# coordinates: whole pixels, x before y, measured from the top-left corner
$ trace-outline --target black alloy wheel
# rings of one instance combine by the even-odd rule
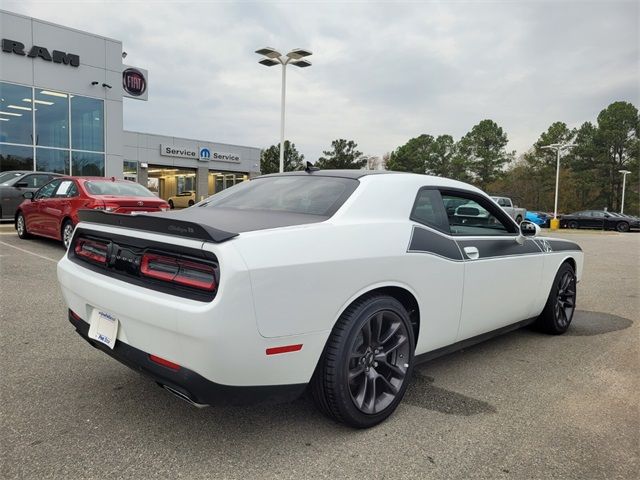
[[[399,315],[389,310],[379,312],[365,321],[351,347],[351,354],[348,366],[349,387],[351,398],[358,409],[365,414],[373,414],[380,413],[392,403],[404,382],[409,365],[407,361],[410,347],[407,328]]]
[[[629,230],[629,224],[626,222],[620,222],[616,224],[616,230],[619,232],[628,232]]]
[[[574,269],[569,263],[563,263],[556,275],[545,307],[541,315],[536,321],[536,326],[543,331],[550,334],[561,334],[566,332],[569,327],[575,312],[577,293],[577,281]]]
[[[368,428],[381,422],[393,413],[404,395],[412,373],[415,344],[413,330],[407,311],[399,301],[389,296],[375,294],[358,300],[345,310],[333,329],[310,384],[310,389],[317,406],[324,414],[337,421],[358,428]]]

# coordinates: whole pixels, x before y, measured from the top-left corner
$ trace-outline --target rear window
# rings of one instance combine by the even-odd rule
[[[95,195],[127,196],[151,197],[155,197],[155,195],[141,185],[131,182],[96,181],[85,181],[85,187],[90,194]]]
[[[308,175],[310,176],[284,176],[259,178],[239,184],[211,197],[199,206],[208,207],[216,207],[243,210],[258,210],[316,215],[329,217],[334,214],[357,187],[359,182],[353,179]]]

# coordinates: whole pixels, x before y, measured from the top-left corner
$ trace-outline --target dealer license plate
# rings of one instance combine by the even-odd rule
[[[119,321],[116,316],[106,311],[94,308],[90,318],[90,326],[88,336],[90,338],[100,342],[113,349],[116,341]]]

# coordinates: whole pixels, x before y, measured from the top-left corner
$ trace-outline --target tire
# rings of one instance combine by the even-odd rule
[[[174,204],[172,200],[169,200],[168,202],[170,209],[174,209]]]
[[[619,232],[628,232],[629,230],[629,224],[626,222],[620,222],[616,224],[616,230]]]
[[[20,239],[29,239],[33,237],[28,233],[25,219],[21,211],[16,215],[15,227],[18,235]]]
[[[534,324],[540,330],[546,333],[556,335],[565,333],[569,327],[575,311],[576,303],[576,279],[575,272],[572,266],[565,262],[560,267],[555,277],[545,306],[543,311]]]
[[[579,225],[577,221],[570,221],[567,223],[567,227],[571,229],[578,229]]]
[[[522,216],[518,215],[515,220],[517,224],[520,224],[523,220]]]
[[[320,411],[333,420],[357,428],[369,428],[383,421],[392,414],[402,399],[412,374],[415,344],[413,332],[407,311],[395,298],[384,295],[371,295],[356,301],[342,314],[331,333],[310,384],[311,395]]]
[[[61,237],[63,245],[66,251],[68,249],[73,235],[74,227],[73,223],[69,220],[64,220],[61,230]]]
[[[194,200],[189,200],[188,202],[188,206],[190,207],[194,205],[195,204]]]

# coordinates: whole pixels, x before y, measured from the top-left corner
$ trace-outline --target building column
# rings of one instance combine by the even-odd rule
[[[146,188],[148,187],[148,168],[142,168],[140,167],[140,163],[138,161],[137,174],[137,182],[142,185]]]
[[[205,198],[208,197],[208,176],[209,172],[207,163],[207,165],[197,167],[196,180],[196,203]]]

